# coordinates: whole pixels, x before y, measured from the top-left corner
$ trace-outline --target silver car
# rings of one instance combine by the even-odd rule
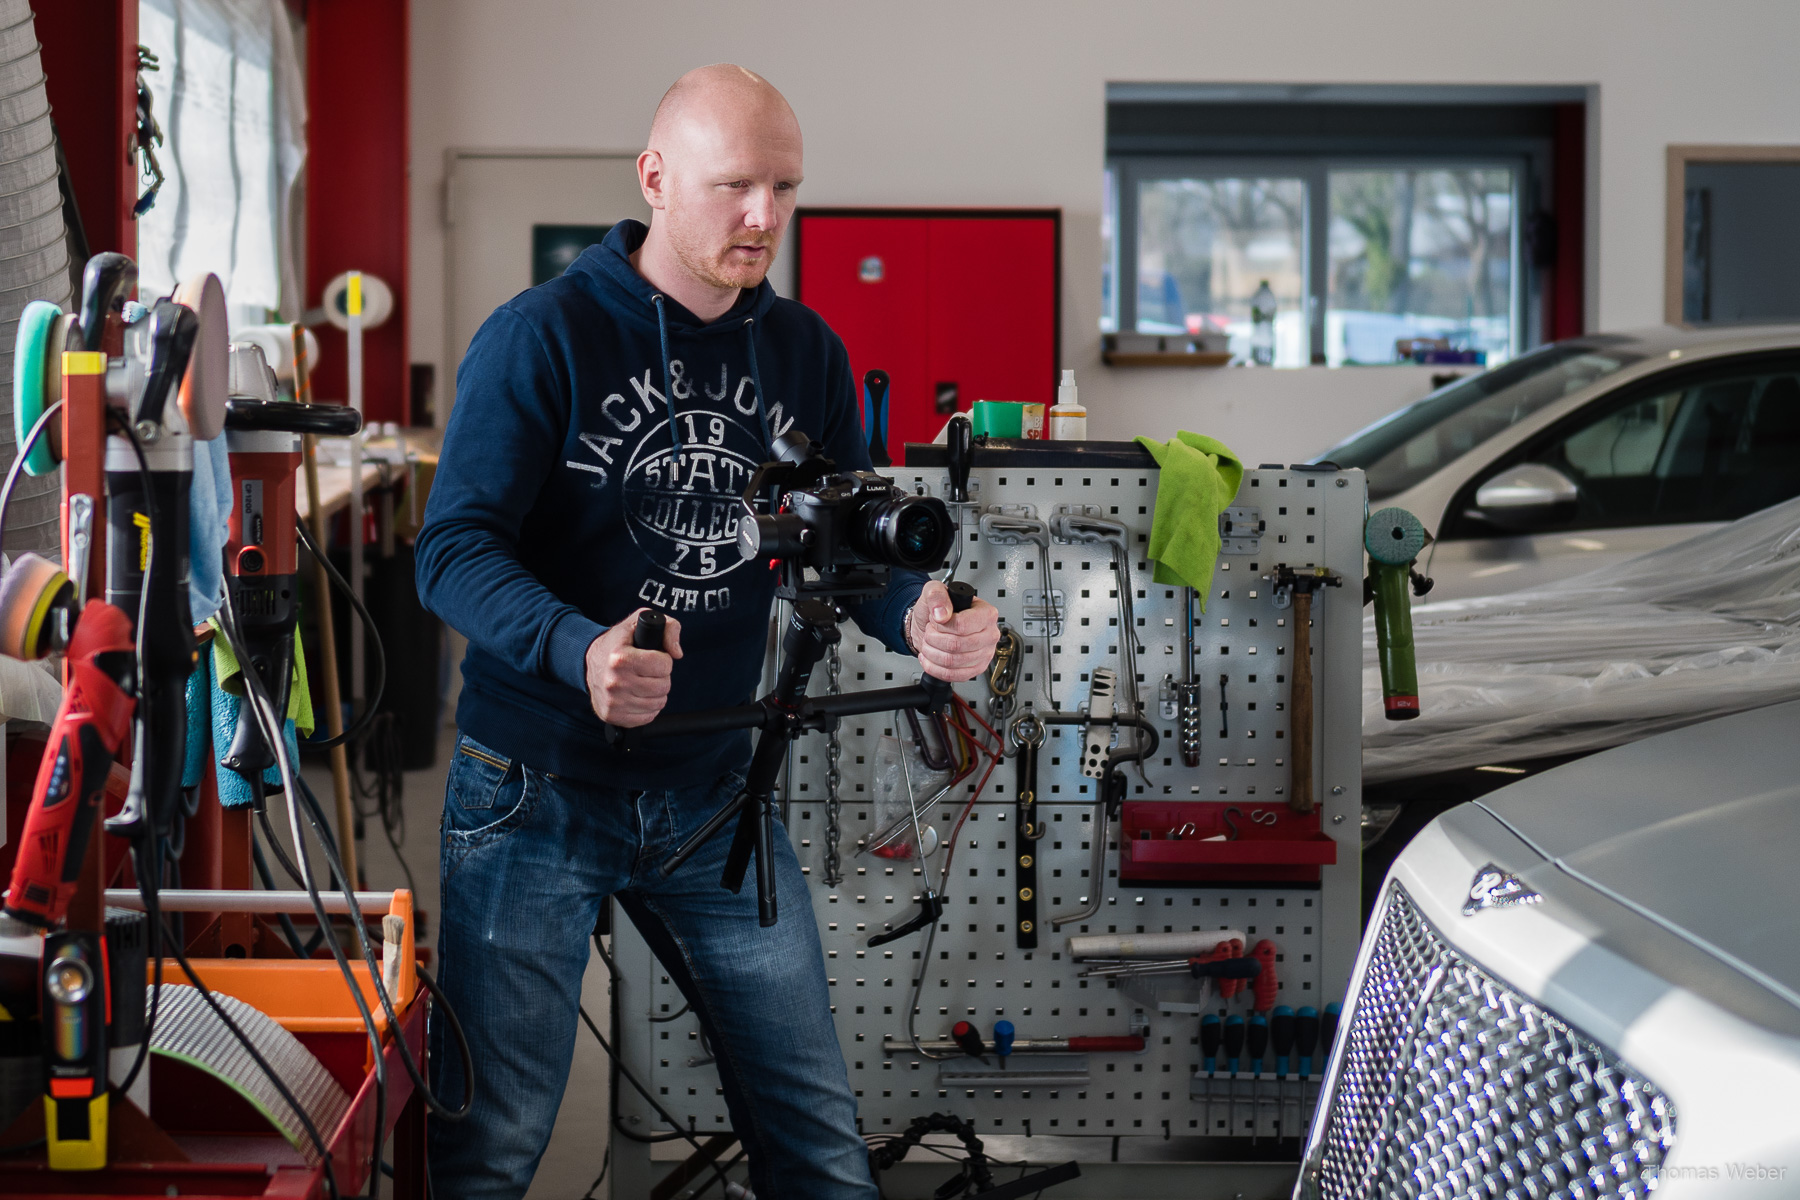
[[[1791,1197],[1800,1191],[1800,910],[1800,760],[1793,743],[1800,701],[1721,718],[1606,751],[1509,786],[1441,815],[1406,848],[1390,871],[1358,957],[1302,1165],[1296,1200],[1469,1198],[1614,1200]]]
[[[1594,335],[1553,343],[1487,372],[1465,378],[1371,425],[1318,457],[1366,472],[1372,507],[1395,505],[1415,512],[1435,538],[1421,569],[1437,580],[1430,601],[1515,591],[1632,558],[1800,494],[1800,325],[1698,330],[1662,327],[1627,333]]]

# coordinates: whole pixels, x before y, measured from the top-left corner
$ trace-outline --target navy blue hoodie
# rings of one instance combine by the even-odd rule
[[[769,438],[797,424],[844,469],[869,469],[847,350],[817,314],[763,284],[744,291],[726,315],[708,324],[653,288],[628,261],[648,231],[639,221],[623,221],[555,280],[526,291],[495,311],[474,337],[458,372],[456,402],[416,548],[418,590],[425,605],[470,640],[456,720],[464,734],[537,769],[624,788],[670,788],[705,782],[749,759],[748,732],[650,744],[623,756],[608,750],[586,690],[585,653],[592,640],[642,605],[652,605],[679,618],[684,658],[675,664],[667,711],[678,712],[748,702],[760,680],[775,579],[766,562],[741,560],[735,541],[745,481],[769,455]],[[900,626],[925,577],[897,571],[886,595],[849,607],[856,624],[897,652],[907,653]]]

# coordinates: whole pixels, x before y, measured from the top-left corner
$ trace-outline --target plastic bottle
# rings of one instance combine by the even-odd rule
[[[1050,410],[1051,439],[1059,441],[1078,441],[1087,439],[1087,414],[1085,408],[1080,405],[1073,370],[1065,369],[1062,374],[1057,403]]]
[[[1275,337],[1274,328],[1276,300],[1268,281],[1264,279],[1251,300],[1252,329],[1250,359],[1254,365],[1272,366],[1274,361]]]

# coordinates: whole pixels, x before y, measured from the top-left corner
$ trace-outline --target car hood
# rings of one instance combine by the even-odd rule
[[[1557,866],[1800,1004],[1800,789],[1800,702],[1790,702],[1706,722],[1588,757],[1522,781],[1475,802]]]

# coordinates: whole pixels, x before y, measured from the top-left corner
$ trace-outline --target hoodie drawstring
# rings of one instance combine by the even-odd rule
[[[665,299],[659,292],[650,297],[657,313],[661,353],[662,378],[673,448],[673,468],[678,474],[681,464],[682,443],[678,425],[671,379],[669,337],[666,318]]]
[[[659,293],[650,297],[657,312],[663,386],[673,448],[675,469],[679,471],[683,445],[677,421],[671,374],[671,358],[664,296]],[[746,317],[743,324],[750,376],[755,395],[756,409],[765,452],[773,453],[771,432],[756,353],[755,318]]]
[[[773,454],[772,439],[758,367],[756,352],[755,321],[754,317],[746,317],[743,323],[751,381],[755,391],[757,411],[765,453]]]

